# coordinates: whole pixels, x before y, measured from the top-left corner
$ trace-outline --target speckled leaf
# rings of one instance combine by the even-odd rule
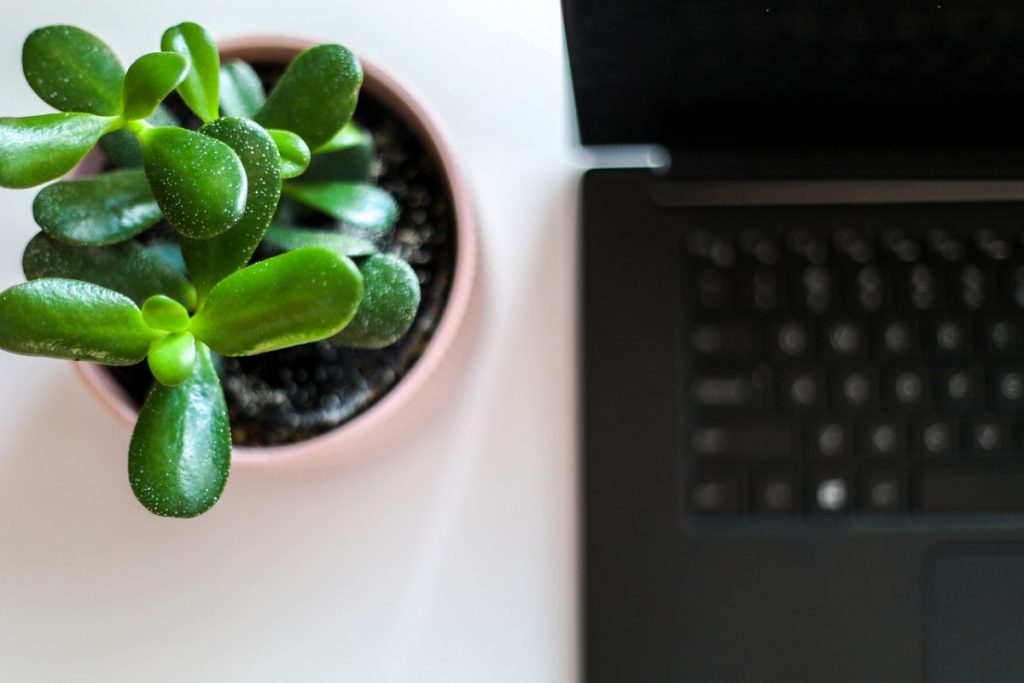
[[[224,118],[203,126],[201,132],[225,143],[235,150],[243,165],[247,177],[248,191],[245,212],[236,225],[220,235],[204,240],[182,238],[182,248],[191,277],[202,298],[222,279],[247,264],[270,224],[280,198],[282,182],[279,157],[276,145],[268,133],[257,124],[248,119]]]
[[[421,295],[419,280],[414,270],[403,259],[387,254],[378,254],[366,260],[360,267],[364,280],[363,298],[356,316],[341,332],[330,339],[333,343],[343,346],[359,348],[378,349],[391,345],[403,337],[413,324],[419,308]]]
[[[294,178],[303,174],[310,164],[311,153],[308,147],[301,137],[289,131],[279,130],[270,130],[269,132],[276,144],[280,155],[282,176],[286,179]]]
[[[141,145],[135,135],[129,131],[124,129],[111,132],[103,136],[100,140],[100,145],[107,159],[113,166],[123,169],[142,169],[144,164]],[[163,105],[159,105],[153,115],[145,121],[155,126],[181,126],[180,121]]]
[[[247,196],[247,182],[244,168],[239,158],[228,145],[208,135],[179,128],[155,128],[144,131],[141,137],[144,154],[146,174],[158,203],[169,223],[182,235],[193,238],[206,239],[225,232],[237,223],[244,213]]]
[[[0,294],[0,348],[15,353],[75,360],[84,360],[110,365],[132,365],[144,359],[151,342],[159,335],[143,323],[140,310],[129,298],[116,292],[90,283],[66,279],[41,279],[13,287]]]
[[[129,480],[135,496],[148,510],[160,516],[186,518],[198,516],[212,507],[220,497],[227,482],[230,466],[231,440],[226,404],[220,382],[211,361],[209,350],[199,344],[194,370],[184,383],[174,388],[156,384],[143,405],[131,440],[128,465]]]
[[[72,170],[96,144],[100,137],[115,125],[116,119],[100,117],[84,113],[65,113],[44,115],[25,118],[0,118],[0,186],[11,188],[27,188],[56,179]]]
[[[312,150],[326,143],[350,121],[356,106],[363,77],[362,68],[357,58],[347,49],[339,45],[326,44],[315,47],[300,54],[290,66],[254,120],[268,128],[289,130],[300,135]]]
[[[368,232],[377,233],[387,232],[392,228],[399,215],[399,208],[393,197],[379,187],[363,183],[338,183],[328,182],[318,183],[294,182],[286,184],[284,191],[290,197],[318,211],[352,226]]]
[[[304,247],[315,246],[329,249],[345,256],[354,257],[368,256],[377,252],[376,246],[370,241],[366,239],[329,230],[321,230],[274,225],[268,231],[264,239],[266,243],[283,251],[288,251]]]
[[[30,34],[24,45],[22,55],[23,71],[30,86],[44,101],[59,110],[69,112],[83,112],[107,116],[115,116],[121,113],[121,88],[124,72],[122,65],[110,48],[96,36],[76,27],[58,25],[39,29]]]
[[[190,22],[185,22],[167,30],[162,37],[161,50],[178,53],[189,60],[191,67],[183,83],[179,86],[178,91],[187,106],[202,120],[207,123],[219,117],[220,59],[216,45],[211,35],[200,25]]]
[[[221,69],[220,92],[220,108],[223,116],[253,118],[266,102],[266,94],[259,76],[249,64],[243,61],[236,61],[225,65]]]
[[[225,279],[212,290],[204,308],[193,318],[191,329],[194,335],[221,355],[232,356],[252,355],[324,339],[338,332],[355,314],[362,296],[363,279],[352,260],[325,249],[310,247],[282,254],[246,267]]]
[[[154,225],[162,215],[143,172],[130,170],[114,172],[82,180],[63,181],[44,188],[36,197],[33,206],[35,220],[48,235],[60,241],[79,246],[104,246],[125,241]]]
[[[80,280],[120,292],[140,304],[150,297],[159,294],[170,296],[187,308],[193,308],[197,302],[195,289],[181,271],[162,254],[160,243],[145,246],[135,241],[131,241],[108,247],[75,247],[58,242],[41,233],[33,238],[26,247],[22,262],[27,279],[58,278]]]
[[[158,52],[144,55],[131,65],[125,77],[123,89],[123,117],[129,120],[144,119],[152,115],[158,106],[185,78],[189,71],[189,59],[172,52]]]
[[[193,372],[197,354],[195,340],[192,334],[188,332],[174,332],[154,341],[150,347],[147,358],[148,365],[153,375],[160,384],[170,387],[178,386],[186,381]]]
[[[310,165],[303,177],[303,181],[364,182],[370,178],[376,156],[376,150],[372,135],[364,128],[351,121],[333,140],[314,152]]]

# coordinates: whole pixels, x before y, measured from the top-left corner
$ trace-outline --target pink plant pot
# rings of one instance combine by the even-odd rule
[[[455,346],[460,344],[470,329],[478,285],[478,232],[468,191],[445,137],[432,114],[399,83],[375,65],[363,61],[364,91],[386,106],[418,136],[445,175],[453,202],[456,244],[455,268],[447,304],[433,337],[423,354],[391,390],[367,410],[321,436],[291,445],[256,448],[234,447],[232,455],[232,465],[255,465],[291,462],[300,458],[364,452],[372,445],[382,443],[382,437],[412,401],[436,376]],[[303,50],[319,42],[298,38],[259,36],[222,41],[219,45],[223,59],[288,63]],[[123,388],[101,366],[74,362],[73,367],[104,406],[129,428],[135,425],[137,411]],[[99,171],[100,157],[91,157],[70,175],[82,177]]]

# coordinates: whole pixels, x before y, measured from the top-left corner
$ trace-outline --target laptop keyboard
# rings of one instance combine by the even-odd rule
[[[992,226],[957,229],[895,226],[872,229],[803,230],[763,229],[688,232],[685,243],[687,495],[691,512],[714,517],[805,515],[890,515],[923,513],[1024,512],[1024,232]]]

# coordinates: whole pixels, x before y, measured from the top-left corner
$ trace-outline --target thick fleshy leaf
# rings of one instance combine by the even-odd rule
[[[377,252],[377,247],[370,241],[364,238],[332,231],[274,225],[267,232],[264,241],[271,246],[284,251],[289,251],[305,247],[315,246],[329,249],[343,255],[351,257],[358,257],[371,255]]]
[[[100,137],[116,125],[116,119],[97,116],[85,113],[63,113],[21,118],[0,118],[0,186],[11,188],[28,188],[59,178],[73,169],[96,144]]]
[[[103,246],[124,242],[154,225],[162,215],[142,170],[127,170],[81,180],[64,181],[45,187],[36,197],[33,206],[35,220],[48,235],[60,241],[79,246]]]
[[[182,235],[193,238],[206,239],[225,232],[237,223],[244,213],[247,196],[247,181],[243,164],[230,146],[208,135],[179,128],[152,128],[142,132],[140,139],[143,145],[146,174],[158,203],[169,223]]]
[[[22,54],[23,70],[27,81],[39,97],[58,110],[69,112],[83,112],[106,116],[118,116],[121,111],[121,91],[124,69],[113,51],[97,37],[77,27],[58,25],[39,29],[30,34],[24,45]]]
[[[0,348],[14,353],[74,360],[84,360],[110,365],[129,365],[137,363],[144,358],[151,342],[160,335],[145,325],[139,308],[127,297],[119,293],[87,282],[65,279],[42,279],[19,285],[0,293]]]
[[[182,237],[182,248],[191,277],[202,298],[222,279],[247,264],[263,237],[272,219],[280,197],[282,184],[279,156],[275,143],[267,132],[251,120],[225,117],[205,126],[200,131],[223,142],[235,150],[245,170],[248,188],[245,212],[237,224],[225,232],[209,239],[199,240]]]
[[[178,302],[172,298],[162,295],[155,295],[145,300],[141,309],[144,320],[148,326],[156,330],[171,332],[182,332],[188,329],[190,318],[188,311]]]
[[[230,467],[231,439],[226,404],[223,392],[208,349],[199,344],[194,370],[184,383],[174,388],[156,384],[143,404],[130,444],[128,468],[131,487],[138,500],[150,511],[161,516],[183,518],[196,517],[211,508],[220,497],[227,482]]]
[[[246,356],[320,340],[339,332],[356,313],[362,296],[363,279],[358,269],[348,258],[324,249],[312,247],[289,252],[251,265],[226,278],[212,290],[204,307],[192,320],[191,332],[219,354],[229,356]]]
[[[189,62],[187,58],[173,52],[158,52],[144,55],[131,65],[125,77],[123,91],[123,117],[129,120],[145,119],[153,114],[160,103],[182,83],[189,71]]]
[[[268,131],[275,142],[280,153],[282,174],[283,178],[288,179],[297,177],[303,174],[310,164],[311,153],[308,147],[301,137],[289,131],[279,130]]]
[[[349,149],[360,146],[373,145],[372,137],[368,131],[354,121],[351,121],[340,130],[326,143],[315,150],[315,154],[325,154]]]
[[[253,118],[266,102],[266,94],[260,78],[254,69],[247,63],[243,61],[236,61],[225,65],[221,68],[220,91],[220,104],[222,115],[228,117],[234,117]]]
[[[368,232],[377,233],[387,232],[392,228],[399,215],[399,206],[390,194],[376,186],[363,183],[339,183],[329,182],[315,183],[295,182],[286,184],[284,191],[290,197],[318,211],[354,227]]]
[[[31,240],[24,251],[22,264],[27,279],[59,278],[85,281],[122,293],[140,305],[151,296],[161,294],[169,296],[191,310],[196,305],[196,291],[183,273],[161,253],[160,242],[145,246],[135,241],[131,241],[108,247],[75,247],[58,242],[41,233]]]
[[[326,44],[315,47],[300,54],[290,66],[254,119],[266,128],[290,130],[300,135],[312,150],[328,142],[350,121],[356,106],[363,77],[362,68],[357,58],[347,49],[339,45]]]
[[[168,267],[184,275],[187,275],[187,270],[179,241],[154,241],[146,245],[146,249],[166,263]]]
[[[154,341],[150,347],[147,358],[150,370],[159,383],[169,387],[177,386],[185,382],[193,372],[197,354],[195,338],[188,332],[175,332]]]
[[[100,145],[107,160],[114,166],[121,169],[142,169],[144,164],[141,145],[136,137],[132,132],[123,129],[111,132],[103,136],[100,140]],[[165,105],[159,105],[153,115],[145,120],[155,126],[176,126],[180,127],[181,123]]]
[[[376,149],[371,133],[352,121],[332,142],[314,153],[309,167],[303,177],[303,182],[323,181],[342,182],[367,182],[371,177],[376,156]]]
[[[403,259],[387,254],[378,254],[366,260],[360,267],[364,280],[363,298],[356,316],[341,332],[331,338],[332,342],[342,346],[373,349],[383,348],[394,343],[406,334],[414,322],[419,308],[421,296],[419,280],[414,270]]]
[[[162,37],[161,50],[177,53],[187,58],[191,65],[188,75],[177,90],[186,104],[205,123],[219,118],[220,66],[219,52],[212,37],[202,26],[191,22],[185,22],[167,30]]]

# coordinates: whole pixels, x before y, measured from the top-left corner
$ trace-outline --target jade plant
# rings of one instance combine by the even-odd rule
[[[29,188],[57,180],[37,193],[32,212],[41,230],[28,244],[22,261],[27,281],[0,293],[0,347],[11,352],[118,366],[146,362],[156,380],[141,409],[127,455],[130,486],[141,503],[156,515],[191,518],[208,510],[221,496],[229,475],[231,438],[226,401],[217,371],[219,356],[246,356],[323,340],[354,348],[383,348],[403,337],[413,323],[420,301],[419,281],[407,262],[383,250],[399,216],[395,199],[372,182],[373,139],[353,118],[364,74],[356,57],[342,45],[318,45],[297,56],[268,95],[255,68],[241,61],[224,65],[207,30],[185,22],[165,32],[158,51],[141,56],[125,70],[111,49],[91,33],[69,26],[50,26],[31,33],[23,48],[23,72],[33,91],[59,112],[24,118],[0,118],[0,187]],[[97,175],[61,180],[97,147]],[[312,227],[297,227],[303,215],[313,215]]]

